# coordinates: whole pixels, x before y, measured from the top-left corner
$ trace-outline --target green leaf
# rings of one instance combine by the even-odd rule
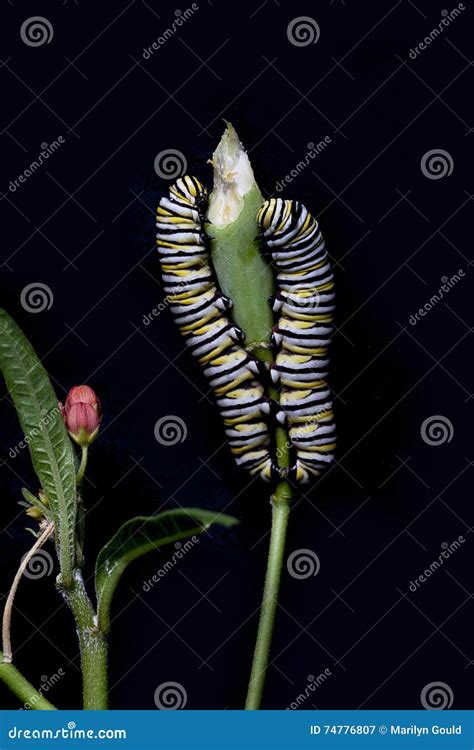
[[[124,523],[108,543],[103,547],[98,556],[96,566],[96,588],[98,607],[98,619],[99,627],[104,630],[108,630],[110,606],[113,595],[122,574],[129,563],[150,551],[158,549],[163,546],[201,533],[214,524],[230,527],[238,523],[237,518],[197,508],[182,508],[165,511],[153,517],[136,517]]]
[[[15,406],[31,455],[33,464],[43,490],[46,494],[55,526],[55,537],[63,583],[67,584],[71,580],[75,557],[74,541],[76,512],[76,491],[74,453],[58,405],[58,401],[48,376],[31,345],[20,329],[5,311],[0,308],[0,367],[8,390]]]

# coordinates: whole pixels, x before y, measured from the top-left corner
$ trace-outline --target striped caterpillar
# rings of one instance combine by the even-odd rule
[[[272,308],[279,316],[271,338],[278,350],[271,368],[271,377],[280,387],[277,420],[288,425],[289,438],[296,457],[291,469],[278,469],[271,457],[268,421],[271,407],[263,386],[255,376],[262,370],[241,344],[244,336],[228,317],[232,302],[220,293],[216,286],[203,227],[208,200],[206,190],[195,177],[185,176],[170,187],[169,195],[160,201],[157,214],[157,241],[166,297],[181,333],[209,380],[222,415],[231,450],[238,465],[268,481],[276,476],[287,476],[299,483],[307,483],[312,476],[318,476],[334,460],[335,430],[330,391],[327,385],[328,367],[328,347],[333,330],[334,290],[333,276],[322,236],[317,222],[301,203],[270,198],[258,211],[257,218],[264,250],[270,254],[277,273],[277,290]]]
[[[166,296],[180,331],[193,354],[202,366],[213,390],[224,421],[226,435],[237,464],[247,469],[252,476],[258,475],[268,481],[272,476],[272,464],[269,448],[270,440],[267,418],[270,408],[264,389],[255,376],[259,369],[257,362],[251,358],[241,345],[243,334],[229,319],[226,314],[232,304],[216,287],[203,227],[204,216],[207,206],[207,191],[197,179],[186,175],[170,187],[169,196],[161,199],[157,212],[157,242]]]
[[[274,344],[279,347],[272,369],[272,379],[281,384],[279,421],[288,423],[290,440],[296,454],[296,462],[292,474],[297,482],[308,483],[310,475],[317,476],[334,460],[336,434],[330,392],[327,384],[328,366],[328,346],[333,332],[334,290],[333,274],[318,223],[300,202],[277,198],[265,201],[256,216],[265,250],[270,253],[277,272],[277,292],[274,303],[274,311],[280,315],[273,334]]]

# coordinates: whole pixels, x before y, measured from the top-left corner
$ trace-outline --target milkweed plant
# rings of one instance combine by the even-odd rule
[[[157,242],[167,302],[187,345],[202,366],[222,416],[225,432],[237,465],[248,472],[252,481],[264,480],[273,484],[271,495],[272,527],[262,606],[246,703],[247,710],[260,708],[274,624],[290,505],[295,489],[315,479],[334,460],[335,428],[328,378],[328,348],[333,332],[334,278],[318,223],[301,202],[278,198],[262,199],[248,156],[230,122],[211,159],[215,182],[210,196],[198,179],[189,175],[181,176],[161,201],[157,213]]]
[[[88,507],[82,483],[86,474],[89,448],[100,432],[102,416],[100,402],[92,388],[86,385],[75,386],[69,392],[64,404],[59,404],[48,375],[32,347],[20,329],[4,310],[0,310],[0,368],[28,444],[38,483],[36,493],[24,488],[22,505],[29,523],[33,524],[34,543],[22,558],[5,603],[2,624],[2,651],[0,655],[0,678],[22,702],[37,710],[55,710],[55,706],[29,682],[14,664],[14,599],[23,574],[35,554],[45,545],[53,546],[57,557],[59,572],[56,579],[56,588],[70,609],[78,635],[81,658],[83,709],[108,709],[107,643],[110,626],[110,612],[114,593],[122,575],[129,563],[147,553],[203,532],[213,524],[229,527],[238,522],[233,517],[193,507],[168,510],[151,517],[138,516],[125,522],[100,551],[95,562],[95,574],[86,576],[87,567],[83,552]]]
[[[167,303],[188,346],[201,365],[213,391],[231,451],[239,468],[248,473],[249,481],[268,485],[272,516],[268,561],[258,628],[245,709],[260,709],[271,645],[291,502],[300,486],[311,482],[334,460],[335,427],[328,384],[328,347],[333,331],[334,287],[332,271],[318,223],[301,202],[276,198],[262,199],[248,156],[229,122],[212,158],[214,185],[210,194],[197,178],[185,174],[172,184],[157,209],[157,243]],[[194,507],[168,510],[151,517],[138,516],[125,522],[98,553],[92,576],[84,556],[84,540],[87,524],[87,498],[84,486],[90,447],[100,434],[103,416],[100,400],[89,385],[72,386],[63,404],[59,404],[48,375],[28,340],[6,312],[0,309],[0,368],[27,442],[37,478],[35,492],[24,488],[22,505],[35,541],[22,558],[4,605],[0,659],[0,678],[21,701],[40,711],[56,709],[14,664],[15,628],[14,599],[25,570],[40,548],[47,545],[55,550],[58,566],[56,587],[71,611],[80,643],[83,709],[108,709],[108,641],[114,592],[127,565],[147,553],[204,531],[215,523],[229,528],[238,522],[231,516]]]

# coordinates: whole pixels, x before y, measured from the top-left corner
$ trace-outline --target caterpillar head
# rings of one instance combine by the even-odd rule
[[[285,225],[291,215],[294,202],[289,200],[285,200],[281,198],[271,198],[264,202],[257,213],[256,219],[262,235],[275,234]]]
[[[184,175],[175,182],[170,188],[170,196],[182,201],[185,201],[197,207],[202,214],[207,209],[208,199],[208,194],[206,189],[196,177],[188,175]]]

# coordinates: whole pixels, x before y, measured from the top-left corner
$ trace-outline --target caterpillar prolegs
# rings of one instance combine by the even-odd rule
[[[296,454],[294,473],[297,482],[307,483],[311,475],[318,476],[334,459],[336,435],[331,396],[327,383],[328,367],[328,348],[333,331],[334,291],[334,280],[324,241],[316,221],[301,202],[279,199],[266,200],[256,216],[265,249],[270,253],[277,272],[277,291],[273,308],[279,315],[273,334],[273,340],[278,350],[272,369],[273,381],[281,383],[279,421],[288,423],[289,437]]]
[[[207,205],[207,191],[195,177],[183,176],[169,189],[169,196],[161,199],[157,213],[157,242],[166,296],[180,331],[193,354],[204,368],[222,415],[231,450],[238,465],[266,480],[289,472],[277,468],[271,457],[269,421],[272,417],[270,403],[264,387],[256,376],[262,369],[242,346],[243,333],[232,323],[228,313],[233,303],[219,292],[211,265],[206,236],[203,230]],[[335,435],[332,407],[326,381],[328,365],[327,347],[332,330],[331,326],[334,296],[332,274],[317,223],[300,203],[278,200],[265,201],[257,216],[265,248],[270,252],[277,271],[277,292],[273,308],[280,316],[272,338],[279,350],[271,370],[272,378],[281,385],[277,418],[281,422],[287,421],[290,441],[295,453],[295,463],[288,474],[298,482],[308,482],[311,474],[317,476],[333,458]]]

